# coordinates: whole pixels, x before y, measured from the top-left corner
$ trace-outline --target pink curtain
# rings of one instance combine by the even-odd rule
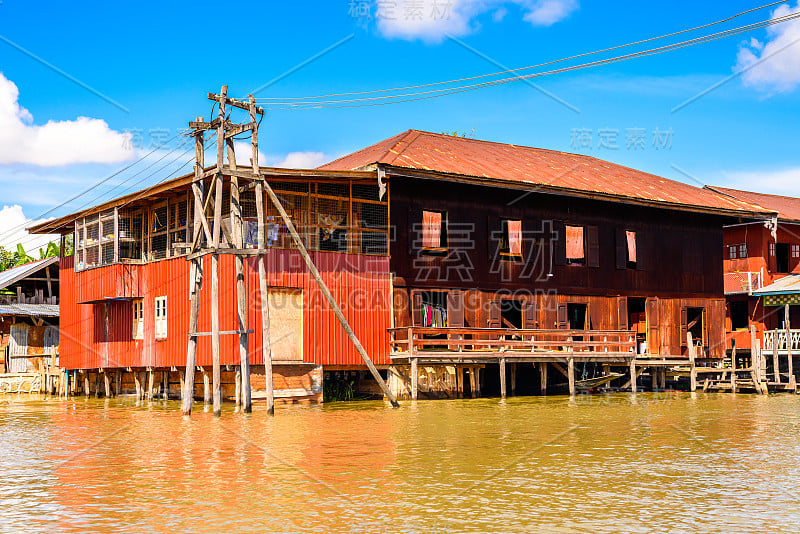
[[[508,235],[509,253],[515,255],[521,255],[522,253],[521,220],[507,220],[506,222]]]
[[[584,248],[584,228],[580,226],[566,226],[566,255],[567,259],[584,259],[585,255]]]
[[[632,231],[626,231],[627,246],[628,254],[628,261],[635,262],[637,261],[636,242],[636,232]]]
[[[422,239],[424,248],[439,248],[440,244],[441,232],[442,212],[423,211],[423,232]]]

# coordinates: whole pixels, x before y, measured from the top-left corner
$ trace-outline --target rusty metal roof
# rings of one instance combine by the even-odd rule
[[[0,289],[6,288],[12,284],[21,280],[53,264],[58,263],[59,257],[51,257],[34,261],[0,272]]]
[[[716,186],[705,186],[709,189],[735,198],[746,202],[760,206],[769,211],[777,212],[779,219],[795,221],[800,221],[800,198],[770,194],[753,192],[734,189]]]
[[[415,130],[410,130],[318,167],[323,170],[362,169],[375,164],[421,171],[431,171],[452,176],[472,177],[524,186],[529,184],[542,190],[619,199],[700,211],[721,211],[741,216],[754,214],[763,215],[770,210],[733,197],[633,169],[588,156],[530,147],[499,143]]]

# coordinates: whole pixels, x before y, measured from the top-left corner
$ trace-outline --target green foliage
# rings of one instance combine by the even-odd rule
[[[2,271],[28,263],[37,260],[26,252],[22,244],[17,244],[15,252],[8,250],[0,245],[0,271]],[[61,253],[60,247],[57,243],[51,242],[44,248],[39,248],[39,259],[43,259],[53,257],[60,257]],[[72,244],[70,240],[68,249],[71,254],[72,248]]]
[[[453,132],[443,131],[442,134],[447,135],[455,137],[466,138],[473,138],[475,133],[475,128],[472,128],[470,132],[459,132],[456,130],[451,131]]]
[[[350,401],[355,399],[355,382],[352,380],[341,380],[325,380],[323,388],[323,402]]]

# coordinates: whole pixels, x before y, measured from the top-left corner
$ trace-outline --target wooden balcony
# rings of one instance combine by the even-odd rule
[[[635,333],[628,330],[526,330],[520,329],[403,327],[390,329],[392,360],[399,363],[416,360],[420,363],[486,363],[502,359],[512,362],[565,362],[569,360],[591,362],[627,364],[637,357],[635,350]]]
[[[772,330],[770,331],[765,331],[763,336],[762,351],[766,354],[773,355],[776,346],[778,350],[778,355],[788,355],[787,340],[787,330]],[[791,350],[793,355],[800,355],[800,330],[790,329],[791,345]]]

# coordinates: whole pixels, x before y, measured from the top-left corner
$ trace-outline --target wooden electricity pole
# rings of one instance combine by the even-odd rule
[[[219,95],[209,93],[207,97],[218,105],[218,117],[206,123],[201,118],[189,124],[196,139],[196,156],[195,177],[192,187],[194,203],[194,219],[192,241],[188,258],[191,262],[190,327],[182,410],[187,415],[191,412],[196,364],[197,336],[211,334],[213,410],[215,415],[220,415],[221,403],[220,365],[220,334],[238,335],[239,347],[242,407],[245,412],[251,411],[251,389],[248,340],[247,311],[243,256],[257,256],[262,328],[262,353],[264,361],[268,413],[274,412],[268,283],[266,272],[266,242],[264,194],[267,194],[281,216],[309,270],[352,343],[393,407],[399,405],[350,326],[313,262],[289,216],[261,172],[258,159],[258,115],[263,115],[263,109],[257,106],[252,95],[245,101],[227,97],[227,86],[223,86]],[[220,332],[219,301],[219,254],[234,254],[238,329],[231,332]],[[240,198],[240,180],[250,181],[247,187],[254,189],[257,217],[257,249],[245,249],[244,224]],[[203,276],[203,255],[211,254],[211,333],[198,333],[200,293]],[[252,157],[250,171],[237,168],[233,142],[233,137],[251,130]],[[203,168],[203,132],[212,130],[217,132],[217,150],[215,166],[207,170]],[[225,175],[230,176],[230,233],[222,224],[223,179]],[[249,123],[236,124],[226,119],[225,113],[228,108],[237,108],[249,112]],[[221,232],[224,236],[227,246],[221,246]],[[209,191],[205,192],[205,179],[209,179]],[[224,164],[224,154],[227,150],[228,162]],[[213,221],[209,228],[208,217]]]

